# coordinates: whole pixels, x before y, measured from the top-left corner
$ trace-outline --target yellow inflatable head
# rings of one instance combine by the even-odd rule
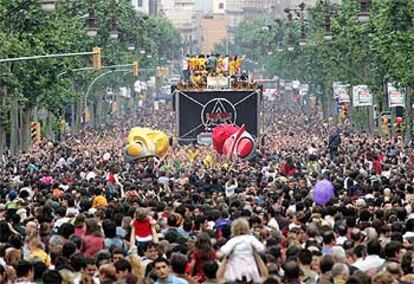
[[[169,141],[168,137],[164,132],[157,130],[146,128],[135,127],[130,130],[127,140],[127,144],[125,148],[124,155],[127,161],[131,161],[142,160],[155,156],[159,158],[163,157],[167,153],[169,145]]]

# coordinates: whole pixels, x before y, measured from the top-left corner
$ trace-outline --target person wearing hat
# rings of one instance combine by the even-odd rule
[[[17,196],[17,192],[13,189],[11,190],[10,190],[7,196],[6,207],[7,210],[11,209],[15,210],[17,206],[17,199],[16,201]]]

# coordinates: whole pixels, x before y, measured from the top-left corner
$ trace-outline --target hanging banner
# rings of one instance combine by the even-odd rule
[[[353,86],[353,105],[354,107],[367,106],[372,106],[373,102],[373,96],[369,89],[367,85],[355,85],[357,86]]]
[[[309,90],[309,85],[307,84],[302,84],[300,87],[299,94],[302,96],[304,96],[308,94]]]
[[[334,98],[338,100],[338,103],[350,103],[349,89],[350,85],[348,84],[344,84],[340,82],[334,82],[333,85]]]
[[[388,83],[387,86],[388,93],[389,107],[404,107],[405,109],[406,101],[405,103],[406,97],[405,99],[406,91],[404,88],[399,88],[392,83]]]

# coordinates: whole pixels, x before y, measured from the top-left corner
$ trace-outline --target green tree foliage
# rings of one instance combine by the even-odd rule
[[[93,46],[100,46],[103,50],[103,64],[129,64],[138,59],[140,63],[140,68],[154,67],[161,62],[161,56],[165,61],[173,55],[173,49],[180,44],[180,37],[177,32],[167,20],[161,19],[156,19],[137,13],[133,8],[129,0],[121,0],[114,6],[115,1],[94,1],[98,36],[94,38],[88,38],[86,34],[87,27],[86,23],[88,0],[72,1],[59,1],[55,12],[49,13],[42,11],[39,4],[35,1],[7,0],[0,0],[0,58],[9,58],[47,54],[68,53],[91,51]],[[77,74],[70,74],[59,80],[55,77],[63,71],[82,67],[91,66],[91,57],[71,57],[65,58],[25,61],[4,64],[0,64],[0,86],[7,88],[9,97],[19,100],[20,104],[30,107],[37,106],[44,107],[55,112],[59,112],[65,103],[72,102],[79,95],[72,89],[72,79],[83,80],[90,80],[88,76]],[[110,40],[112,17],[115,12],[119,34],[119,40]],[[128,51],[128,47],[132,42],[136,47],[135,51]],[[143,49],[147,52],[144,56],[139,51]],[[118,84],[125,83],[118,80]],[[148,54],[152,55],[149,59]]]
[[[300,21],[296,18],[289,24],[287,19],[265,22],[261,19],[251,20],[242,22],[234,44],[238,50],[233,50],[251,57],[263,67],[265,76],[277,76],[289,80],[298,80],[309,83],[315,89],[320,89],[327,93],[331,93],[332,81],[343,81],[352,85],[365,84],[372,86],[378,101],[382,102],[384,98],[384,82],[391,80],[410,87],[414,86],[414,47],[413,43],[414,39],[414,2],[403,0],[371,0],[370,19],[368,23],[359,23],[357,15],[360,10],[359,1],[349,0],[344,0],[339,4],[332,4],[328,6],[317,1],[316,7],[307,7],[306,18],[307,46],[299,46],[300,28]],[[329,41],[324,40],[325,24],[326,15],[330,15],[333,40]],[[293,39],[294,51],[290,52],[286,50],[290,38]],[[284,51],[277,52],[282,46]]]

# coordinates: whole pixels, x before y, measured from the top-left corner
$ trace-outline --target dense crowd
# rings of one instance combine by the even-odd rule
[[[201,145],[178,146],[175,142],[165,158],[130,164],[123,161],[124,140],[131,126],[144,126],[160,129],[172,134],[173,114],[167,105],[157,112],[146,106],[124,120],[115,121],[99,129],[69,134],[60,144],[44,141],[19,156],[4,155],[0,160],[0,283],[178,283],[244,283],[369,284],[414,283],[414,146],[397,138],[390,139],[348,129],[342,129],[324,121],[319,113],[306,113],[277,102],[265,102],[262,121],[265,136],[260,137],[255,157],[248,161],[229,162],[215,154],[213,150]],[[324,179],[331,181],[336,195],[327,205],[319,206],[314,203],[312,193],[315,183]]]

